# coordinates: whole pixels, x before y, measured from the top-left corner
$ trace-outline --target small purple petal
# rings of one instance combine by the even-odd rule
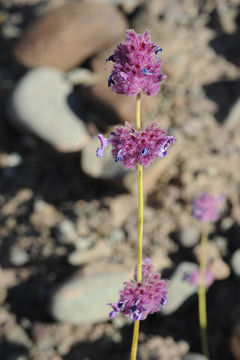
[[[167,302],[167,300],[166,296],[163,296],[160,302],[161,307],[162,306],[165,306]]]
[[[163,148],[162,146],[161,146],[158,151],[158,156],[162,158],[163,157],[164,157],[168,154],[168,150]]]
[[[167,150],[169,146],[175,142],[177,140],[172,136],[167,136],[165,141],[163,145],[162,144],[158,150],[158,156],[160,157],[164,157],[168,154],[168,150]]]
[[[132,313],[131,317],[133,321],[137,321],[141,320],[141,316],[142,314],[138,311],[136,311]]]
[[[127,74],[123,72],[120,72],[120,76],[126,81],[128,78]]]
[[[117,312],[113,311],[112,310],[109,314],[109,318],[112,319],[116,317]]]
[[[104,153],[104,149],[102,148],[97,148],[96,153],[97,157],[99,158],[103,157]]]
[[[104,149],[105,149],[109,142],[110,141],[101,134],[98,134],[98,137],[100,141],[101,145],[101,147],[97,148],[96,153],[97,157],[99,158],[103,157],[104,153]]]

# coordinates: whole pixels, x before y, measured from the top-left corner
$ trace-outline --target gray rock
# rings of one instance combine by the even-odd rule
[[[90,86],[98,82],[98,75],[88,69],[84,68],[75,68],[66,74],[66,77],[71,84],[75,85]]]
[[[191,273],[199,268],[196,264],[188,262],[182,262],[177,268],[170,279],[168,287],[167,305],[162,311],[165,315],[169,315],[175,311],[191,296],[196,292],[198,286],[190,284],[187,280],[183,280],[185,274]]]
[[[115,229],[115,230],[111,232],[108,239],[111,246],[115,246],[125,239],[125,234],[123,230],[121,229]]]
[[[21,31],[20,27],[15,26],[9,22],[6,22],[3,26],[1,30],[1,33],[4,38],[8,40],[9,39],[11,39],[20,38],[20,37],[22,33],[22,29]]]
[[[222,221],[221,220],[221,224],[220,226],[221,230],[226,231],[228,230],[233,226],[234,222],[230,217],[224,217]]]
[[[10,262],[15,266],[22,266],[26,264],[29,260],[29,256],[27,252],[21,249],[13,249],[10,253]]]
[[[216,237],[212,237],[214,238],[212,239],[219,251],[222,256],[226,256],[228,253],[228,241],[225,237],[221,236],[214,236]]]
[[[67,244],[72,242],[76,240],[77,239],[77,235],[75,226],[73,222],[67,219],[62,221],[58,224],[57,231],[57,237],[60,243],[63,244]]]
[[[76,240],[74,244],[77,250],[85,251],[86,250],[90,248],[94,245],[94,239],[90,238],[92,237],[87,237],[79,236],[77,240]]]
[[[179,234],[179,240],[182,246],[183,245],[185,247],[190,247],[195,246],[198,242],[200,238],[200,231],[199,229],[195,227],[190,226],[181,230]]]
[[[110,44],[115,42],[119,35],[123,33],[127,26],[126,20],[119,10],[110,5],[92,1],[66,1],[66,4],[48,12],[34,22],[28,29],[14,50],[14,55],[19,62],[26,66],[47,66],[57,68],[64,71],[67,71],[77,66],[94,54],[100,51]]]
[[[235,275],[240,276],[240,249],[239,249],[235,251],[232,256],[231,260],[231,264],[233,271]]]
[[[72,91],[72,87],[60,71],[48,68],[39,68],[30,71],[21,79],[14,90],[10,101],[9,114],[13,124],[26,130],[30,131],[59,151],[67,152],[78,151],[89,141],[89,136],[85,124],[81,119],[82,115],[79,107]]]
[[[226,129],[230,130],[234,130],[237,125],[238,125],[239,121],[240,103],[240,97],[235,103],[231,109],[225,121],[225,125]]]
[[[71,253],[68,257],[68,262],[72,265],[79,266],[88,263],[92,262],[93,263],[97,261],[98,259],[111,256],[111,252],[110,248],[106,245],[106,242],[99,242],[101,243],[97,243],[95,247],[85,250],[85,251],[78,249]]]
[[[206,360],[206,357],[204,355],[197,353],[189,353],[185,355],[182,359],[183,360]]]
[[[89,324],[107,320],[109,311],[107,303],[117,301],[119,292],[123,282],[128,278],[128,274],[124,272],[118,273],[100,273],[91,275],[87,277],[74,277],[64,284],[56,291],[51,300],[50,309],[52,316],[58,321],[65,323],[78,325],[81,324]]]

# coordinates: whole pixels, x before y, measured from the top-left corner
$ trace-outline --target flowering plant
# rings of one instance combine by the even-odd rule
[[[219,216],[219,203],[223,200],[223,196],[219,195],[221,196],[214,197],[210,195],[203,193],[202,195],[194,200],[194,205],[193,214],[195,218],[202,222],[208,222],[206,221],[214,222],[218,220]]]
[[[136,96],[137,101],[136,106],[136,128],[126,122],[125,126],[115,127],[114,131],[110,133],[109,137],[105,137],[101,134],[97,135],[100,141],[100,147],[98,147],[96,153],[98,158],[103,157],[105,148],[111,143],[113,159],[118,163],[121,162],[125,168],[132,169],[137,165],[138,171],[138,229],[137,252],[137,264],[133,282],[125,282],[123,290],[120,290],[120,297],[118,302],[108,304],[113,308],[110,314],[110,318],[114,318],[118,312],[131,318],[134,322],[134,328],[130,360],[136,360],[138,342],[139,326],[140,320],[144,320],[150,314],[160,310],[166,304],[167,288],[167,281],[161,279],[160,274],[154,273],[150,258],[146,258],[142,261],[143,212],[143,183],[142,179],[143,167],[149,166],[153,161],[155,157],[162,158],[167,155],[169,146],[175,142],[174,136],[167,136],[165,131],[159,127],[154,123],[144,129],[141,128],[140,113],[141,92],[147,95],[155,95],[159,91],[161,82],[167,78],[161,72],[162,61],[157,54],[163,50],[150,40],[150,34],[148,30],[141,34],[136,34],[134,30],[127,30],[125,42],[117,46],[114,52],[105,62],[112,61],[114,64],[111,75],[108,79],[108,85],[112,90],[118,94],[124,94],[128,96]]]
[[[161,275],[153,272],[153,267],[149,258],[145,258],[142,265],[142,282],[140,283],[137,282],[137,272],[135,271],[134,277],[133,281],[124,283],[125,286],[123,290],[120,290],[120,297],[118,303],[109,303],[113,310],[109,314],[110,318],[114,318],[116,316],[117,312],[121,312],[125,315],[129,316],[134,321],[146,319],[147,315],[161,310],[166,303],[167,287],[167,281],[161,279]]]
[[[215,197],[208,194],[203,193],[200,197],[196,198],[193,203],[193,216],[198,220],[203,223],[202,230],[201,240],[200,245],[200,271],[197,272],[193,278],[192,276],[192,281],[198,282],[198,292],[199,314],[199,318],[201,341],[202,349],[203,353],[207,359],[209,359],[209,355],[207,335],[207,324],[206,301],[206,286],[210,285],[214,280],[212,275],[207,268],[207,256],[208,234],[208,223],[212,222],[216,222],[219,218],[219,203],[224,200],[222,195]]]

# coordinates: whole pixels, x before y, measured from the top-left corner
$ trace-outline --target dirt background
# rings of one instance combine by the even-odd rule
[[[0,360],[60,360],[128,359],[133,325],[123,319],[113,321],[90,321],[78,326],[56,321],[50,308],[51,298],[65,281],[70,284],[73,276],[88,278],[95,272],[112,272],[133,269],[136,260],[137,210],[135,179],[129,187],[129,180],[120,181],[92,177],[85,170],[81,161],[82,151],[61,153],[37,137],[13,126],[9,120],[9,100],[18,80],[30,70],[16,59],[13,50],[24,34],[30,23],[42,14],[60,6],[64,1],[5,0],[0,3],[1,50],[0,55],[0,308]],[[178,139],[164,165],[154,165],[146,180],[144,227],[144,255],[152,258],[156,268],[166,277],[170,278],[179,265],[187,261],[198,264],[193,251],[200,237],[201,226],[192,216],[192,200],[204,191],[215,195],[224,194],[224,200],[219,221],[210,228],[210,240],[218,250],[225,264],[217,268],[216,274],[224,272],[222,279],[215,281],[208,293],[209,346],[212,360],[240,360],[240,258],[237,254],[240,248],[240,129],[239,125],[240,109],[240,32],[240,4],[238,0],[200,1],[154,1],[120,1],[113,4],[137,32],[150,28],[152,39],[163,47],[164,72],[169,76],[159,94],[151,100],[151,104],[143,117],[144,124],[156,121]],[[143,322],[141,327],[139,360],[182,359],[185,353],[201,353],[197,317],[197,294],[186,298],[170,315],[154,314]],[[78,84],[74,89],[76,96],[83,101],[88,118],[88,127],[92,135],[110,128],[110,121],[106,123],[105,112],[94,113]],[[78,65],[94,71],[94,63],[106,49],[103,48]],[[98,306],[97,301],[89,304],[89,312]],[[99,309],[100,314],[109,312],[107,308]],[[61,128],[61,118],[57,124]]]

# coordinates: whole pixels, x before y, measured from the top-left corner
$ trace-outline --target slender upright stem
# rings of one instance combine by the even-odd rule
[[[137,254],[137,282],[141,283],[142,279],[142,247],[143,225],[143,193],[142,170],[142,166],[138,164],[138,231]],[[140,325],[140,321],[134,321],[134,327],[132,343],[130,360],[136,360],[138,344],[139,329]],[[136,115],[136,126],[138,131],[141,130],[140,111],[141,93],[137,94]]]
[[[199,318],[200,329],[201,343],[202,351],[205,356],[207,360],[209,360],[208,340],[207,335],[207,321],[206,298],[206,277],[207,255],[207,251],[208,233],[208,229],[207,224],[203,227],[200,246],[200,281],[198,291]]]

